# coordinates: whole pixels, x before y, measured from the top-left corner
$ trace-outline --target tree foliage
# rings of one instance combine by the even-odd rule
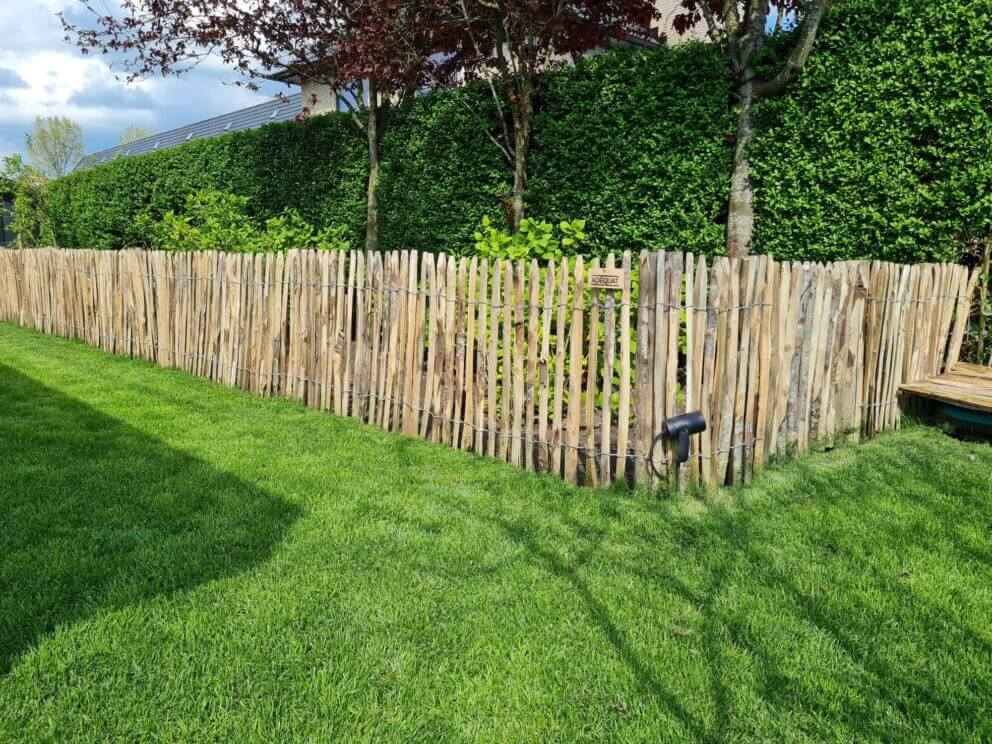
[[[806,70],[782,97],[758,102],[754,114],[755,249],[784,259],[829,260],[869,257],[900,261],[954,260],[989,230],[992,188],[992,35],[974,32],[992,13],[992,0],[847,0],[829,12]],[[708,255],[724,252],[724,219],[731,155],[724,138],[733,121],[727,105],[725,61],[710,45],[690,44],[653,51],[616,50],[545,75],[535,116],[528,216],[553,223],[584,217],[587,253],[648,249],[687,250]],[[107,248],[145,243],[133,217],[144,212],[158,219],[169,209],[180,209],[187,194],[209,186],[246,196],[255,219],[263,220],[293,206],[313,225],[345,225],[353,244],[361,244],[367,163],[364,147],[344,114],[330,114],[299,123],[282,124],[116,160],[51,183],[48,199],[59,244]],[[497,116],[484,83],[415,99],[385,136],[381,188],[382,247],[431,251],[469,249],[483,214],[497,222],[513,183],[499,153],[479,132],[478,113],[492,123]],[[776,39],[766,49],[771,70],[782,60]]]
[[[32,131],[25,138],[26,148],[30,161],[34,168],[47,178],[57,178],[67,174],[79,163],[85,153],[82,129],[78,123],[66,117],[53,116],[51,117],[36,117]]]
[[[146,128],[134,125],[130,125],[124,129],[119,138],[119,145],[126,145],[152,136],[153,132]]]
[[[13,221],[11,228],[17,236],[17,241],[19,246],[57,245],[51,211],[48,205],[47,179],[33,167],[25,163],[21,155],[3,157],[0,169],[0,181],[6,194],[13,196]]]

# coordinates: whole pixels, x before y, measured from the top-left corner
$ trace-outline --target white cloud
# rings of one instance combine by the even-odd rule
[[[0,51],[0,66],[15,71],[26,86],[8,89],[0,93],[3,104],[0,108],[0,123],[17,124],[30,124],[36,116],[66,115],[84,126],[103,126],[122,116],[136,117],[143,123],[151,123],[154,117],[151,110],[127,106],[130,92],[122,82],[115,80],[114,74],[102,60],[75,56],[70,52],[52,50],[17,54]],[[123,106],[113,104],[113,93],[117,93]],[[78,103],[83,94],[89,94],[89,103]],[[101,105],[98,100],[107,100]]]
[[[61,24],[56,14],[60,12],[69,12],[80,6],[71,0],[5,0],[0,6],[0,35],[4,50],[30,50],[50,46],[53,40],[61,40],[63,35]]]
[[[21,85],[0,84],[0,149],[22,151],[23,138],[36,116],[62,115],[72,118],[83,126],[88,150],[93,151],[114,144],[120,132],[129,125],[138,125],[162,131],[257,103],[266,97],[231,84],[240,78],[217,60],[209,60],[187,75],[176,78],[152,78],[129,84],[122,79],[124,73],[111,67],[108,56],[82,54],[64,40],[64,32],[56,13],[62,12],[85,25],[89,18],[76,0],[0,0],[0,68],[11,72],[2,79],[23,81]],[[273,85],[266,85],[268,97],[280,90]],[[113,9],[114,0],[104,0]]]

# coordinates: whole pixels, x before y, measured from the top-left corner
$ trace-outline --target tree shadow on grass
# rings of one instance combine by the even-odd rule
[[[8,672],[18,657],[57,627],[101,611],[176,592],[248,569],[264,561],[298,514],[298,508],[244,481],[222,472],[80,402],[0,364],[0,675]]]
[[[981,726],[971,709],[989,678],[970,679],[958,667],[964,658],[992,659],[992,646],[974,625],[977,615],[957,617],[954,595],[989,570],[987,541],[963,531],[968,524],[991,524],[992,505],[975,469],[945,475],[940,465],[948,456],[943,440],[889,435],[850,452],[804,458],[757,480],[735,504],[688,510],[616,494],[575,494],[575,500],[534,497],[523,510],[456,497],[440,497],[448,510],[495,533],[523,550],[524,559],[562,583],[646,692],[694,738],[732,738],[749,730],[737,697],[744,691],[770,718],[763,725],[891,735],[892,721],[878,716],[937,714],[960,732]],[[691,630],[684,639],[670,629],[670,609],[661,601],[655,643],[630,622],[631,608],[608,588],[618,581],[683,600]],[[704,707],[672,691],[661,649],[678,643],[695,646],[709,676],[710,698]],[[906,667],[906,659],[923,652],[940,656],[942,664]],[[902,560],[919,562],[925,575],[902,573]],[[930,559],[945,572],[926,575]]]

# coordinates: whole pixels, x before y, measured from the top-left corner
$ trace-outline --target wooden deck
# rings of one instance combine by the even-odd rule
[[[992,367],[963,363],[958,363],[948,372],[921,382],[905,383],[900,388],[901,392],[910,393],[970,409],[992,414]]]

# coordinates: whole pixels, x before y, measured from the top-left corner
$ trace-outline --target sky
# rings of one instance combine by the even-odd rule
[[[129,84],[123,80],[125,73],[102,56],[84,55],[64,40],[64,33],[56,13],[60,11],[84,24],[89,16],[78,0],[0,0],[0,156],[25,153],[24,138],[37,116],[67,115],[83,127],[87,153],[117,144],[121,132],[131,124],[159,132],[258,103],[287,90],[285,86],[267,83],[259,94],[231,84],[241,78],[217,61],[210,61],[184,76],[168,78],[157,77]],[[98,0],[98,5],[116,6],[117,0]]]

